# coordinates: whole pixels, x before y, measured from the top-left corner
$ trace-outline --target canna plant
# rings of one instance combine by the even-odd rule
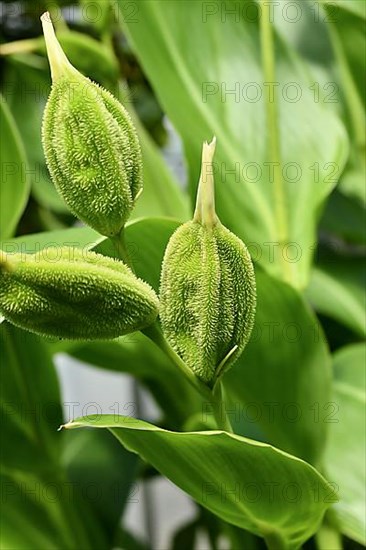
[[[30,373],[32,361],[23,350],[24,341],[41,365],[39,377],[48,380],[47,391],[42,390],[36,375],[28,393],[39,403],[58,402],[57,386],[49,360],[39,360],[53,348],[49,338],[56,338],[60,350],[95,365],[115,369],[115,361],[132,364],[131,371],[147,385],[165,415],[159,425],[122,414],[88,415],[59,422],[61,433],[55,433],[56,421],[29,422],[20,433],[35,458],[40,441],[46,449],[35,478],[42,488],[56,475],[58,489],[78,471],[88,472],[93,465],[93,449],[103,449],[95,460],[94,475],[115,479],[136,467],[132,453],[181,488],[197,503],[198,519],[181,534],[184,547],[194,547],[193,540],[198,527],[206,526],[214,549],[223,534],[233,550],[246,549],[299,550],[309,538],[321,550],[341,547],[341,533],[361,542],[360,518],[339,492],[339,471],[330,457],[341,432],[334,431],[327,442],[326,422],[316,422],[316,414],[329,408],[331,398],[329,357],[313,314],[299,292],[308,282],[311,257],[307,250],[297,265],[283,261],[291,236],[296,235],[296,215],[302,216],[301,204],[286,217],[286,190],[276,178],[273,213],[267,196],[251,186],[243,211],[248,214],[246,226],[230,216],[235,200],[243,201],[242,190],[218,181],[215,160],[216,138],[202,144],[201,173],[195,191],[193,217],[178,200],[179,219],[149,217],[130,221],[144,196],[146,143],[140,143],[133,117],[113,94],[80,73],[68,60],[55,34],[49,13],[41,17],[53,84],[45,107],[42,124],[43,151],[52,181],[66,208],[87,226],[75,230],[79,242],[63,237],[58,247],[49,236],[30,253],[15,248],[16,241],[5,241],[0,252],[0,313],[3,319],[1,336],[6,358],[13,371],[18,361]],[[2,527],[4,548],[134,548],[141,544],[117,527],[123,506],[110,496],[101,506],[92,506],[77,495],[70,506],[62,491],[49,504],[49,527],[43,524],[36,499],[27,502],[38,528],[28,538],[15,532],[13,519],[23,498],[16,485],[27,474],[20,459],[3,454],[7,509]],[[276,342],[256,349],[257,333],[265,326],[292,324],[319,334],[276,355]],[[274,227],[280,244],[275,254],[254,262],[242,237],[258,234],[258,242],[264,242]],[[342,126],[330,117],[333,133],[340,165],[344,160],[346,148]],[[18,425],[10,405],[19,385],[5,386],[5,409],[10,419],[9,435]],[[340,353],[335,364],[340,382],[335,388],[337,399],[347,407],[347,399],[342,392],[344,356]],[[273,411],[280,406],[282,416],[289,413],[289,404],[300,410],[295,422],[274,423]],[[66,469],[59,457],[61,437],[76,458]],[[233,154],[221,127],[217,147],[220,158]],[[254,424],[241,414],[252,403],[261,409]],[[278,146],[276,134],[269,139],[271,162],[277,164]],[[262,48],[270,47],[271,31],[262,20]],[[269,101],[266,113],[270,126],[275,124],[276,113]],[[140,44],[140,30],[126,25],[133,42]],[[357,345],[345,352],[351,362],[362,353]],[[324,190],[313,197],[312,206],[317,211],[325,194]],[[271,61],[264,55],[263,63],[267,78],[271,78]],[[191,162],[197,162],[197,146],[187,146]],[[313,232],[299,237],[306,250]],[[132,348],[124,343],[124,335],[133,335]],[[147,2],[141,12],[160,9]],[[154,60],[154,45],[143,55]],[[272,412],[266,419],[262,412],[269,403]],[[177,111],[176,122],[186,128]],[[202,120],[202,132],[211,135]],[[150,214],[148,200],[143,208]]]

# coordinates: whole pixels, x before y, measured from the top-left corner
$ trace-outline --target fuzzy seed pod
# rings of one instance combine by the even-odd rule
[[[95,253],[74,248],[49,248],[34,254],[6,254],[0,250],[0,313],[10,322],[19,327],[41,335],[72,339],[92,340],[97,339],[110,339],[144,328],[155,321],[158,311],[158,298],[149,285],[136,277],[126,265],[121,262]]]
[[[137,199],[142,190],[142,164],[140,147],[136,131],[126,110],[110,93],[81,74],[70,64],[57,40],[48,13],[41,16],[52,76],[52,89],[44,113],[42,133],[44,151],[48,167],[55,186],[72,212],[83,221],[103,235],[114,236],[120,232],[128,218]]]
[[[212,170],[212,159],[215,148],[215,140],[210,144],[205,143],[203,148],[202,169],[198,191],[196,211],[194,219],[180,226],[172,236],[167,247],[163,263],[160,292],[161,307],[160,314],[164,335],[175,351],[199,378],[212,388],[216,381],[235,361],[239,357],[249,339],[254,321],[256,302],[255,276],[249,252],[242,241],[221,224],[215,212]]]

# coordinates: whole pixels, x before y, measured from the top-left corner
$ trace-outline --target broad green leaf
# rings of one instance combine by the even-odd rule
[[[253,424],[259,424],[267,441],[272,444],[315,464],[321,459],[328,425],[324,420],[329,411],[331,374],[330,369],[330,358],[321,329],[305,302],[295,289],[273,278],[259,268],[256,270],[257,288],[257,307],[256,320],[251,339],[241,356],[224,378],[224,382],[233,402],[228,414]]]
[[[15,239],[10,239],[1,241],[1,248],[6,252],[10,253],[14,252],[21,253],[33,253],[50,247],[67,246],[87,249],[92,248],[100,241],[104,238],[93,229],[86,227],[76,227],[62,230],[53,231],[21,236]]]
[[[82,427],[108,428],[127,449],[138,454],[202,505],[226,521],[266,538],[274,548],[296,549],[316,531],[325,510],[336,497],[331,487],[313,467],[297,458],[265,444],[221,431],[203,432],[173,432],[164,430],[142,421],[127,417],[106,415],[101,417],[90,416],[78,419],[64,426],[70,429]],[[314,499],[314,490],[319,492],[320,499]],[[270,486],[274,491],[271,498]]]
[[[331,72],[331,67],[333,60],[332,48],[329,39],[325,22],[327,18],[320,6],[312,0],[295,0],[291,6],[281,3],[273,2],[273,18],[275,26],[284,41],[285,41],[300,54],[303,59],[309,61],[313,80],[312,90],[314,93],[314,99],[317,100],[319,93],[329,98],[327,102],[329,107],[335,107],[338,105],[334,101],[334,94],[337,88],[331,84],[333,80]]]
[[[0,238],[9,238],[14,234],[17,224],[22,214],[27,202],[29,190],[28,166],[23,143],[20,135],[10,111],[2,96],[0,96],[0,115],[1,135],[0,150],[1,164],[0,187]]]
[[[85,508],[82,516],[78,509],[76,494],[66,477],[59,460],[61,449],[61,439],[56,430],[58,423],[62,417],[57,377],[46,348],[39,338],[4,323],[0,326],[2,379],[1,390],[2,431],[1,460],[2,481],[1,548],[8,549],[22,548],[29,550],[38,550],[42,548],[75,550],[79,548],[91,549],[93,537],[103,549],[103,542],[93,519]],[[86,524],[89,520],[93,524],[87,531]]]
[[[275,38],[275,80],[262,70],[258,8],[254,2],[197,2],[169,0],[139,3],[138,24],[130,23],[127,16],[128,4],[119,0],[119,17],[162,106],[183,138],[190,171],[192,197],[198,180],[202,142],[216,135],[218,142],[215,161],[217,208],[221,221],[258,252],[257,258],[270,272],[289,280],[295,286],[304,287],[308,278],[319,208],[338,180],[348,153],[346,134],[341,123],[325,104],[315,101],[310,87],[312,83],[302,62],[282,41]],[[278,124],[268,124],[266,117],[266,97],[269,87],[264,82],[278,82],[274,105],[278,107]],[[282,158],[279,173],[273,178],[272,169],[277,161],[268,142],[273,141],[278,133]],[[223,10],[237,10],[252,14],[237,18],[223,14]],[[265,52],[271,53],[271,45],[267,42]],[[294,88],[290,90],[287,85],[294,82]]]
[[[323,262],[317,267],[313,269],[309,286],[306,291],[306,295],[316,311],[333,318],[342,323],[361,336],[366,336],[366,321],[365,317],[366,299],[364,284],[366,271],[365,270],[365,261],[361,258],[343,257],[332,257],[328,263]]]
[[[324,462],[328,478],[339,488],[339,501],[335,506],[339,527],[342,533],[362,544],[366,545],[366,491],[366,426],[365,415],[366,397],[365,376],[366,346],[362,344],[355,344],[343,348],[334,355],[334,382],[333,401],[337,414],[330,426],[329,439],[325,455]]]

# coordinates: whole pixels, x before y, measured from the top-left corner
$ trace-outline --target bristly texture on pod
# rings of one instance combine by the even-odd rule
[[[68,61],[55,35],[49,14],[46,13],[41,17],[52,75],[52,88],[44,113],[42,133],[44,151],[48,167],[55,186],[72,212],[83,221],[103,235],[114,236],[120,232],[128,218],[136,200],[142,189],[142,165],[141,152],[137,134],[130,117],[124,107],[107,91],[79,73]]]
[[[240,355],[249,339],[254,322],[256,302],[256,291],[254,270],[249,253],[243,242],[220,223],[215,211],[212,160],[215,148],[215,138],[210,145],[205,143],[203,147],[202,168],[198,191],[196,209],[194,219],[180,226],[172,236],[167,247],[163,263],[160,292],[160,315],[164,335],[175,351],[201,380],[212,387],[220,376],[231,366]]]
[[[153,323],[158,313],[158,298],[149,285],[136,277],[126,265],[119,261],[88,251],[65,247],[63,248],[49,248],[34,254],[6,254],[0,250],[0,312],[8,321],[21,328],[46,336],[52,336],[69,339],[109,339],[139,330]]]

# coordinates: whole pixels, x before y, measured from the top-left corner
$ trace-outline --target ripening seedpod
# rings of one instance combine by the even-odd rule
[[[212,162],[215,146],[215,138],[210,145],[205,143],[203,147],[201,176],[198,189],[196,209],[193,220],[181,225],[172,236],[167,247],[163,263],[160,292],[160,316],[164,335],[173,348],[188,366],[203,382],[212,387],[220,376],[231,366],[240,355],[249,339],[254,322],[256,302],[256,290],[254,270],[249,252],[242,241],[221,224],[215,212]]]
[[[42,132],[43,146],[48,167],[55,186],[72,212],[83,221],[103,235],[111,237],[119,234],[128,218],[137,199],[142,190],[142,164],[140,147],[136,131],[126,110],[109,92],[91,81],[76,70],[67,59],[57,39],[48,12],[41,17],[52,77],[52,88],[44,113]]]
[[[52,336],[69,339],[91,340],[96,339],[110,339],[142,329],[154,322],[158,313],[158,297],[148,284],[137,278],[127,266],[121,262],[95,253],[74,248],[62,248],[49,248],[33,254],[10,254],[0,251],[0,312],[6,320],[19,327],[44,336]]]

